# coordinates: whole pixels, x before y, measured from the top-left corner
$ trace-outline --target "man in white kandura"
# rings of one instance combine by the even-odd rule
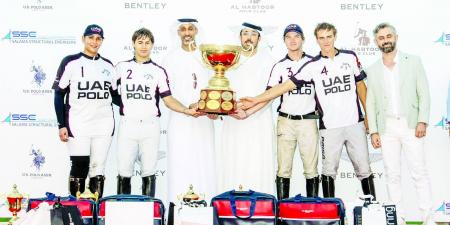
[[[177,195],[185,194],[191,184],[193,185],[195,191],[199,193],[204,193],[207,201],[216,193],[215,189],[214,134],[214,130],[213,121],[205,116],[194,118],[175,112],[170,112],[168,127],[168,168],[168,200],[175,203],[178,202]],[[208,81],[212,73],[203,66],[195,39],[198,32],[197,23],[199,22],[195,19],[179,19],[177,22],[177,32],[181,41],[180,47],[169,53],[164,61],[163,66],[167,71],[169,77],[172,95],[184,105],[189,105],[197,102],[200,98],[200,92],[201,88],[207,87]]]
[[[252,109],[245,111],[239,108],[236,114],[224,117],[220,153],[220,168],[219,183],[220,191],[225,191],[242,186],[246,189],[250,189],[265,193],[274,194],[275,166],[275,136],[271,105],[263,103]],[[226,74],[230,81],[230,86],[236,93],[237,97],[255,95],[264,91],[266,88],[270,73],[270,70],[274,62],[268,53],[258,47],[261,37],[262,27],[247,23],[243,23],[240,32],[240,38],[241,44],[244,50],[241,54],[239,64],[236,70],[228,71]]]

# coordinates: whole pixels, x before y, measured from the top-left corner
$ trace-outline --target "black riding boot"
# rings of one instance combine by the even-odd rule
[[[276,179],[277,195],[278,200],[285,199],[285,198],[289,198],[290,180],[290,178],[287,178],[279,177],[277,175]]]
[[[84,192],[85,190],[85,182],[86,178],[78,178],[70,176],[69,181],[69,186],[70,194],[75,197],[79,197],[76,195],[78,195]]]
[[[372,195],[374,199],[375,200],[376,200],[376,196],[374,184],[373,177],[373,175],[370,176],[361,180],[361,184],[364,195]]]
[[[155,175],[150,175],[152,176],[142,177],[142,195],[150,196],[151,197],[155,197],[155,193],[156,177]]]
[[[326,198],[331,198],[335,197],[335,190],[334,179],[330,176],[328,176],[322,175],[322,183],[323,197]]]
[[[96,175],[98,176],[91,177],[89,181],[89,188],[92,193],[98,193],[98,198],[101,198],[103,194],[104,186],[105,177],[102,175]]]
[[[306,179],[306,187],[307,197],[318,197],[319,188],[319,184],[320,180],[318,176],[310,179]]]
[[[123,177],[119,175],[117,178],[118,178],[117,183],[117,194],[131,194],[131,177]]]

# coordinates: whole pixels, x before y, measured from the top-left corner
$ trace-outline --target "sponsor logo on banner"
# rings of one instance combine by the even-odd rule
[[[336,177],[342,179],[353,179],[357,178],[357,174],[355,172],[351,171],[339,171]],[[383,175],[383,172],[379,171],[381,172],[374,172],[372,173],[373,177],[377,179],[381,179]]]
[[[436,127],[440,127],[444,130],[449,130],[450,128],[450,123],[449,118],[441,117],[443,118],[434,125]]]
[[[49,3],[48,4],[48,0],[26,0],[24,4],[22,6],[23,9],[25,10],[37,12],[47,11],[52,10],[54,9],[54,5]]]
[[[124,2],[123,5],[125,9],[136,10],[163,10],[167,9],[168,3],[166,2],[158,1],[160,2],[148,1],[135,1],[131,2]]]
[[[24,94],[39,95],[48,94],[52,94],[53,90],[45,85],[47,83],[48,79],[47,75],[41,65],[36,64],[33,60],[29,69],[30,73],[30,81],[27,86],[29,87],[22,90]]]
[[[373,2],[369,3],[365,2],[366,3],[339,3],[340,10],[347,11],[380,11],[383,9],[384,5],[383,3],[379,2]]]
[[[28,157],[30,161],[30,166],[27,168],[32,168],[30,169],[22,172],[22,177],[41,178],[48,178],[52,177],[52,173],[45,172],[44,168],[46,163],[46,158],[44,154],[40,148],[35,145],[32,145],[29,152],[28,153]]]
[[[0,124],[12,126],[25,127],[56,127],[58,124],[56,119],[54,119],[44,118],[34,113],[9,113],[9,115],[5,116],[3,120],[2,119]]]
[[[56,44],[76,44],[76,36],[55,36],[41,33],[33,29],[11,29],[3,35],[2,34],[1,42],[5,42],[8,41],[12,44],[51,44],[49,45]]]
[[[154,45],[151,50],[151,55],[163,54],[167,52],[168,51],[168,47],[165,45]],[[124,45],[122,49],[128,51],[133,52],[134,50],[132,45]]]
[[[379,52],[379,49],[372,38],[372,32],[368,31],[371,30],[366,27],[361,26],[359,22],[357,22],[353,38],[354,38],[354,46],[357,46],[350,49],[355,52],[358,56],[375,56],[376,53]]]
[[[441,44],[446,46],[450,46],[450,33],[445,33],[443,32],[439,38],[434,42],[437,43],[441,43]]]
[[[238,1],[230,2],[230,4],[229,8],[234,12],[242,13],[261,14],[271,12],[276,9],[274,2],[276,1],[266,0],[242,0]]]
[[[449,221],[450,219],[450,202],[445,200],[444,200],[440,206],[436,209],[433,217],[434,221],[439,222]]]

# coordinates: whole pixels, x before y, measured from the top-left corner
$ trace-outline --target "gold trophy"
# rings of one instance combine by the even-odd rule
[[[240,58],[241,46],[229,45],[200,44],[200,49],[203,61],[207,64],[209,68],[213,69],[215,72],[214,76],[209,80],[207,89],[201,89],[200,98],[198,102],[198,111],[208,113],[224,115],[236,112],[236,100],[235,93],[231,90],[228,79],[224,75],[225,71],[236,64]]]
[[[193,186],[192,183],[189,187],[188,191],[185,194],[179,195],[177,197],[181,204],[180,207],[181,208],[184,206],[182,205],[186,205],[190,207],[205,207],[207,206],[207,202],[203,199],[205,199],[205,194],[198,194],[194,192]]]

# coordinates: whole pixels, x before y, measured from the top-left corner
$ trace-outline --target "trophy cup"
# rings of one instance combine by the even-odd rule
[[[9,224],[12,224],[17,218],[17,213],[21,210],[22,206],[22,203],[23,195],[18,192],[16,183],[13,186],[13,190],[9,195],[8,193],[7,199],[9,207],[9,211],[12,212],[13,216],[11,220],[10,219]]]
[[[189,187],[188,191],[184,194],[176,196],[181,203],[180,207],[181,209],[184,204],[185,206],[197,208],[198,207],[205,207],[207,206],[207,202],[204,200],[205,196],[205,194],[199,194],[195,193],[193,189],[193,185],[191,184]]]
[[[224,75],[225,71],[236,64],[240,58],[241,46],[229,45],[222,45],[204,44],[200,46],[201,55],[204,62],[210,68],[214,70],[215,72],[214,76],[209,80],[207,89],[201,89],[200,98],[198,102],[198,111],[202,112],[222,115],[226,115],[235,112],[236,108],[236,98],[234,93],[229,86],[229,80]]]

